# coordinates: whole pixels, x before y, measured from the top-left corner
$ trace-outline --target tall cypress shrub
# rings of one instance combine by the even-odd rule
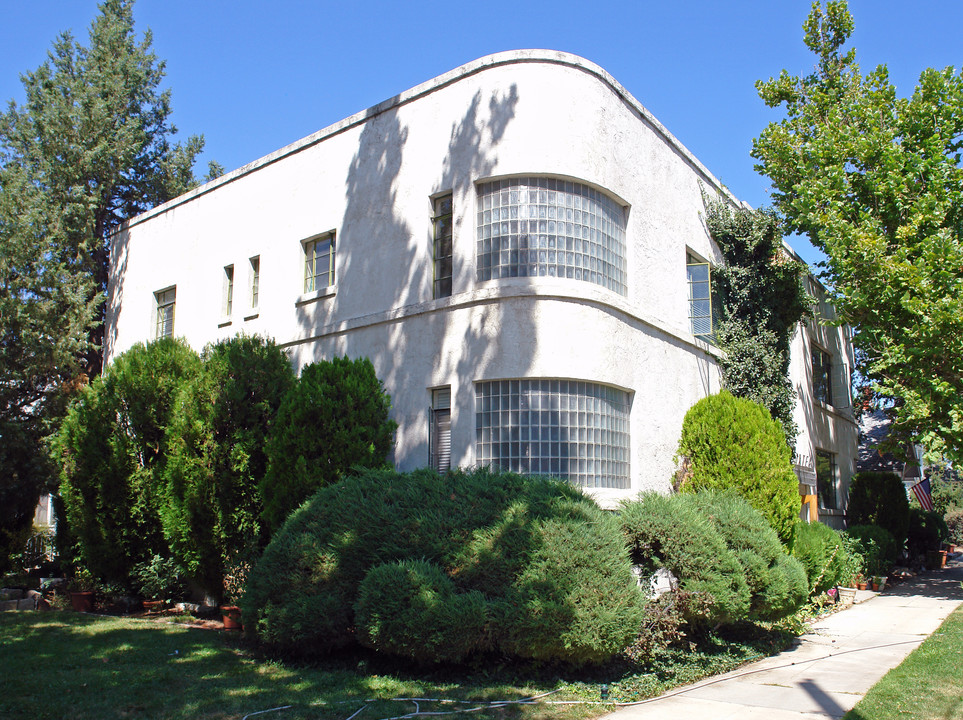
[[[259,489],[263,505],[263,519],[271,532],[276,531],[290,513],[320,488],[336,482],[352,468],[373,468],[384,466],[393,444],[397,423],[388,418],[391,401],[368,358],[352,360],[344,357],[310,364],[302,369],[301,376],[284,396],[265,448],[267,468]]]
[[[784,544],[791,544],[800,505],[797,479],[791,464],[791,453],[781,426],[764,407],[750,400],[735,397],[726,391],[702,399],[691,408],[685,416],[677,455],[683,458],[685,471],[679,488],[682,493],[702,490],[733,490],[744,498],[766,518]]]

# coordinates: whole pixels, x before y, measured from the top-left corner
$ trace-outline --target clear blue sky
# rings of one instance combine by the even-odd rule
[[[546,48],[576,53],[604,67],[739,197],[758,207],[768,203],[767,181],[752,170],[751,141],[777,114],[759,101],[753,82],[778,74],[783,67],[795,75],[812,69],[813,59],[803,46],[801,26],[810,6],[805,0],[651,1],[491,0],[447,3],[265,0],[139,0],[134,8],[138,31],[153,30],[155,51],[167,64],[167,86],[173,90],[174,121],[183,135],[202,132],[208,143],[197,174],[214,158],[230,171],[341,119],[478,57],[509,49]],[[864,70],[886,63],[901,95],[910,93],[922,68],[963,65],[963,0],[850,0],[857,27],[852,41]],[[0,100],[23,100],[19,75],[40,65],[58,32],[69,30],[84,41],[97,9],[95,0],[0,0]],[[792,243],[809,262],[818,256],[797,238]]]

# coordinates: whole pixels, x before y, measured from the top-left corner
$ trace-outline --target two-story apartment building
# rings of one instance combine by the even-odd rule
[[[197,347],[240,333],[268,335],[287,348],[296,366],[338,355],[369,356],[392,398],[397,435],[393,461],[400,467],[495,464],[515,471],[559,475],[587,489],[607,507],[642,490],[669,488],[683,416],[693,403],[719,389],[718,349],[702,340],[710,304],[708,268],[721,260],[703,222],[705,195],[734,199],[703,165],[607,72],[586,60],[564,53],[537,50],[501,53],[474,61],[294,143],[130,221],[113,239],[108,319],[108,358],[138,342],[173,333]],[[855,451],[847,386],[834,372],[852,366],[846,337],[835,329],[813,323],[801,329],[794,346],[793,376],[800,391],[800,463],[835,487],[821,493],[827,506],[841,504]],[[834,378],[829,395],[820,383]]]

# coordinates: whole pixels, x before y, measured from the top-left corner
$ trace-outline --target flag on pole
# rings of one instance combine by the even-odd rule
[[[915,496],[924,510],[933,511],[934,507],[931,492],[930,482],[928,478],[925,478],[911,487]]]

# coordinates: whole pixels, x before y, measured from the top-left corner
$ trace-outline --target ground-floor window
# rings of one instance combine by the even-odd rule
[[[581,487],[627,489],[630,485],[629,467],[630,443],[629,425],[630,395],[627,391],[591,382],[550,379],[521,379],[476,382],[476,458],[479,465],[487,465],[524,474],[543,474],[564,478]]]
[[[431,421],[430,430],[431,436],[429,441],[430,451],[430,466],[440,473],[446,473],[450,470],[451,446],[451,390],[449,386],[432,390]]]
[[[816,463],[817,485],[819,497],[820,507],[824,509],[837,509],[838,505],[837,496],[838,472],[835,454],[822,450],[816,450]]]

